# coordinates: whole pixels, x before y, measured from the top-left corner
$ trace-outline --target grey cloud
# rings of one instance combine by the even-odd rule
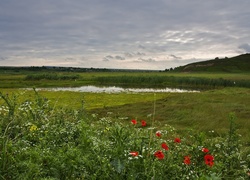
[[[176,60],[181,60],[182,58],[174,55],[172,54],[169,56]]]
[[[125,57],[132,58],[134,55],[135,54],[126,52],[125,54],[124,52]]]
[[[145,56],[146,54],[141,52],[137,52],[136,55],[141,56]]]
[[[138,44],[138,48],[142,49],[146,49],[146,47],[140,44],[139,46]]]
[[[112,56],[113,55],[108,55],[104,57],[103,60],[105,61],[109,61],[114,59],[119,60],[125,60],[125,57],[123,57],[118,55]]]
[[[65,0],[56,1],[46,0],[41,1],[27,0],[1,0],[0,5],[0,55],[7,58],[18,55],[32,59],[47,58],[56,60],[58,56],[62,56],[61,60],[83,54],[96,63],[95,59],[106,61],[131,59],[137,59],[141,57],[147,61],[152,61],[158,56],[165,54],[179,55],[168,59],[178,59],[181,64],[191,52],[199,59],[198,55],[209,56],[230,56],[240,49],[249,52],[249,43],[241,44],[245,42],[250,42],[250,37],[249,33],[250,29],[249,12],[250,1],[244,0],[227,0],[227,2],[215,0],[206,1],[194,0],[190,1],[186,0],[181,1],[163,0],[156,1],[148,0],[128,0],[124,1],[104,0],[89,0],[85,1],[77,0],[73,1]],[[116,52],[128,52],[116,55]],[[2,63],[8,59],[0,59]],[[105,54],[113,54],[109,56],[105,56]]]
[[[150,58],[145,59],[143,58],[138,58],[139,61],[148,62],[155,62],[157,60]]]
[[[124,52],[125,57],[132,58],[132,57],[145,56],[146,54],[142,52],[129,52],[131,53],[126,52],[125,54]]]
[[[115,59],[120,60],[125,60],[125,58],[121,56],[116,55],[115,58]]]
[[[65,61],[70,61],[68,62],[76,60],[75,58],[69,57],[70,58],[65,58]]]
[[[103,57],[103,61],[109,61],[115,58],[111,55],[106,55],[108,56]]]
[[[0,61],[4,61],[8,59],[7,57],[0,57]]]
[[[109,55],[107,56],[106,57],[106,58],[111,59],[115,58],[114,57],[110,55]]]
[[[105,62],[106,62],[110,60],[106,57],[104,57],[103,60]]]
[[[250,52],[250,44],[246,43],[244,44],[240,44],[242,45],[238,46],[238,48],[244,50],[246,52]]]

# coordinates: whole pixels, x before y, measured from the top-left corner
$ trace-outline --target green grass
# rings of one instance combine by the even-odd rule
[[[1,94],[0,105],[0,179],[101,179],[141,179],[179,179],[184,177],[191,179],[214,179],[218,178],[233,179],[240,177],[244,179],[249,178],[247,174],[250,166],[249,152],[250,142],[250,88],[228,87],[218,84],[211,86],[208,82],[220,81],[227,82],[235,81],[237,85],[241,82],[250,82],[249,73],[202,73],[138,72],[90,72],[86,73],[66,72],[51,72],[43,70],[36,75],[43,78],[39,80],[24,80],[28,75],[32,75],[38,71],[26,71],[0,72],[0,90]],[[197,93],[121,93],[117,94],[97,93],[40,91],[36,92],[17,88],[24,87],[55,87],[107,84],[112,84],[115,79],[116,83],[126,86],[145,86],[149,87],[164,86],[178,86],[211,88]],[[211,168],[204,163],[202,147],[209,148],[210,152],[215,158],[214,166]],[[161,161],[153,153],[162,150],[165,156]],[[161,142],[166,142],[170,148],[170,152],[161,149]],[[183,161],[184,156],[191,156],[191,163],[189,167]],[[178,145],[172,141],[177,137],[181,137],[182,143]],[[147,127],[141,127],[140,121],[144,119],[147,123]],[[140,156],[133,157],[129,153],[136,150]],[[78,77],[74,81],[57,77]],[[138,124],[134,126],[130,124],[132,119],[137,120]],[[161,138],[155,137],[157,130],[162,133]],[[192,84],[191,79],[195,84],[199,81],[206,83],[196,85]],[[45,76],[41,74],[50,74]]]
[[[157,120],[158,102],[157,95],[153,95],[153,99],[150,103],[152,107],[147,110],[144,106],[137,108],[152,112],[150,116],[144,116],[145,123],[141,124],[141,118],[126,118],[119,116],[117,111],[115,118],[110,111],[104,117],[93,113],[90,117],[82,107],[76,108],[54,108],[54,102],[36,92],[16,95],[12,94],[0,94],[2,104],[0,114],[0,179],[122,179],[183,179],[233,179],[237,178],[246,179],[250,164],[249,153],[249,147],[243,146],[237,133],[237,117],[234,113],[230,113],[227,118],[228,123],[227,134],[220,136],[216,133],[208,137],[205,133],[190,129],[185,131],[179,131],[166,121]],[[182,94],[181,98],[174,102],[176,108],[185,102],[185,94]],[[227,89],[218,93],[230,95],[234,90]],[[183,111],[177,116],[185,117],[187,112]],[[245,93],[246,89],[238,89],[238,92]],[[168,95],[167,99],[175,98]],[[120,103],[127,100],[120,99]]]
[[[98,116],[103,117],[112,112],[112,117],[117,118],[122,118],[127,117],[127,119],[135,118],[142,119],[146,118],[151,114],[152,116],[155,105],[155,118],[157,121],[170,124],[182,131],[185,131],[191,128],[201,131],[209,132],[209,131],[213,130],[220,134],[225,134],[228,127],[228,114],[234,112],[237,117],[237,123],[239,127],[239,133],[242,134],[245,142],[250,142],[250,123],[249,119],[250,115],[250,90],[246,88],[225,88],[218,90],[211,90],[198,93],[131,93],[133,94],[123,93],[116,94],[96,93],[66,92],[60,91],[61,92],[42,91],[38,93],[50,99],[51,105],[55,108],[68,108],[79,109],[83,106],[89,114],[98,114]],[[19,96],[20,102],[34,97],[33,92],[31,91],[27,91]],[[21,93],[25,92],[21,90],[3,89],[2,92],[12,94],[10,93],[17,92]]]
[[[99,84],[108,85],[117,85],[135,87],[133,86],[162,87],[177,87],[196,88],[200,88],[204,89],[209,88],[229,86],[249,87],[250,77],[250,73],[183,73],[161,72],[70,72],[44,71],[23,71],[25,70],[13,73],[8,71],[4,72],[0,72],[0,88],[14,88],[37,87],[64,87],[90,85],[101,85]]]
[[[207,132],[213,130],[220,134],[225,133],[229,125],[227,120],[229,112],[234,112],[237,117],[237,122],[239,126],[239,133],[242,135],[246,142],[250,142],[250,123],[249,119],[250,115],[250,89],[242,89],[228,88],[226,89],[218,90],[214,91],[214,90],[198,93],[169,93],[165,94],[165,97],[158,98],[159,94],[156,94],[156,101],[135,102],[123,105],[96,109],[91,110],[91,112],[99,114],[104,117],[107,112],[113,112],[113,117],[129,117],[128,119],[135,117],[139,119],[144,118],[153,113],[153,107],[155,103],[155,117],[156,121],[167,123],[179,129],[184,131],[190,128]],[[152,93],[147,96],[153,97]]]
[[[205,61],[193,63],[183,66],[178,67],[174,69],[174,71],[179,72],[204,72],[202,73],[211,72],[217,72],[236,73],[249,72],[250,70],[250,54],[243,54],[238,56],[229,58],[221,58],[223,59],[216,58],[212,60]]]

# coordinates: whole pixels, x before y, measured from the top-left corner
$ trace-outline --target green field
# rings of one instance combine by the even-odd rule
[[[250,73],[234,73],[236,74],[228,73],[182,73],[160,72],[83,72],[79,73],[75,72],[61,72],[48,70],[44,71],[19,71],[17,72],[8,70],[10,71],[0,71],[0,88],[14,88],[37,87],[68,87],[88,85],[113,85],[135,87],[135,86],[140,87],[178,87],[182,88],[203,89],[211,89],[221,87],[250,87]]]
[[[155,105],[155,115],[158,120],[169,123],[181,129],[192,128],[208,131],[213,129],[223,133],[227,126],[227,117],[230,112],[236,113],[240,129],[242,133],[248,135],[243,138],[250,141],[249,134],[250,124],[249,120],[250,114],[250,92],[249,88],[237,88],[238,82],[250,82],[250,73],[188,73],[154,72],[62,72],[48,70],[38,71],[7,71],[1,71],[0,78],[0,91],[6,93],[16,92],[16,94],[22,94],[20,98],[23,101],[32,97],[33,91],[26,91],[16,88],[37,87],[60,87],[90,85],[113,85],[129,87],[165,87],[169,84],[169,87],[181,87],[202,89],[201,93],[125,93],[113,94],[97,93],[61,92],[41,91],[39,93],[51,100],[51,104],[56,108],[78,108],[83,105],[86,110],[91,113],[96,113],[105,116],[107,112],[113,112],[113,116],[133,118],[144,118],[149,114],[153,113],[153,105]],[[217,84],[213,85],[197,83],[193,84],[187,79],[206,79],[210,82],[223,79],[223,80],[237,83],[232,86],[226,88],[227,84]],[[42,78],[33,80],[32,77],[35,78]],[[64,76],[64,80],[59,78]],[[27,79],[28,75],[32,78]]]
[[[199,179],[216,178],[232,178],[239,177],[246,178],[250,163],[249,153],[250,143],[250,89],[248,85],[250,78],[249,73],[230,74],[224,73],[181,73],[159,72],[56,72],[46,71],[42,72],[30,71],[6,72],[0,71],[0,90],[1,94],[0,105],[1,130],[0,145],[0,179],[42,179],[46,178],[59,179],[97,179],[101,176],[105,179],[139,179],[135,177],[143,177],[147,179],[156,178],[161,179],[163,174],[167,177]],[[114,85],[132,87],[183,87],[203,90],[196,93],[90,93],[58,91],[59,92],[26,90],[18,88],[79,86],[83,85]],[[215,162],[208,167],[202,162],[203,156],[197,150],[201,147],[208,147],[211,154],[215,156]],[[163,161],[155,159],[154,151],[164,140],[170,147],[170,151],[164,151],[165,157]],[[147,128],[136,125],[136,129],[130,125],[132,119],[137,121],[146,120]],[[123,153],[129,153],[129,151],[137,151],[141,156],[131,161]],[[181,146],[177,147],[171,140],[176,137],[180,137],[182,141]],[[183,156],[191,158],[191,166],[183,165]],[[157,139],[153,136],[159,129],[163,136]],[[189,171],[195,172],[190,175],[184,173]]]

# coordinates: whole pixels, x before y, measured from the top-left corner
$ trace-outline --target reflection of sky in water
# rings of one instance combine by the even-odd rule
[[[198,91],[194,91],[181,89],[171,88],[164,88],[160,89],[152,88],[124,88],[112,86],[106,87],[88,86],[83,86],[81,87],[76,87],[50,88],[38,88],[37,90],[57,91],[67,91],[84,92],[103,93],[112,93],[131,92],[169,92],[176,92],[180,93],[185,92],[200,92]]]

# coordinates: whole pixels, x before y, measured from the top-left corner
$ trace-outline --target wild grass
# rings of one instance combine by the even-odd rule
[[[105,117],[108,113],[112,112],[113,113],[108,115],[117,118],[121,118],[125,117],[132,118],[144,118],[153,113],[154,102],[156,107],[155,118],[158,121],[170,124],[180,131],[185,131],[191,128],[201,131],[207,132],[214,130],[220,134],[225,134],[227,131],[228,123],[227,125],[228,114],[232,112],[236,113],[239,134],[242,134],[244,142],[250,142],[250,124],[249,120],[250,114],[250,91],[246,88],[225,88],[218,90],[211,90],[198,93],[116,93],[86,93],[61,91],[57,92],[49,91],[39,91],[39,94],[48,98],[52,103],[54,108],[78,109],[83,105],[87,113],[92,114],[97,114],[101,117]],[[1,91],[6,94],[10,94],[14,93],[19,95],[18,101],[24,101],[30,98],[34,98],[34,93],[31,92],[33,91],[9,89],[2,89]]]
[[[160,72],[84,72],[80,73],[76,72],[38,71],[21,71],[16,73],[6,72],[0,72],[0,82],[1,80],[0,88],[43,87],[68,87],[72,86],[95,85],[105,84],[106,85],[118,85],[134,87],[135,85],[138,87],[144,86],[151,87],[157,86],[160,87],[178,87],[206,89],[210,89],[216,87],[223,87],[227,86],[238,87],[249,87],[250,78],[249,73],[182,73]]]
[[[201,89],[208,89],[222,87],[250,87],[250,81],[244,80],[232,80],[220,78],[216,79],[197,77],[191,77],[185,76],[187,77],[167,76],[111,76],[107,77],[100,77],[96,78],[96,81],[103,85],[108,84],[114,84],[122,86],[144,86],[153,87],[151,86],[160,87],[178,87],[182,88],[184,87],[188,88]]]
[[[153,101],[149,114],[143,118],[129,118],[113,117],[111,112],[107,113],[105,117],[95,114],[88,115],[83,105],[78,108],[54,108],[53,103],[46,97],[42,96],[35,90],[33,95],[24,100],[19,100],[22,95],[1,93],[0,130],[0,175],[1,179],[160,179],[244,179],[249,178],[249,168],[250,162],[249,149],[241,145],[240,137],[237,132],[237,115],[231,113],[227,115],[228,129],[226,136],[218,136],[212,132],[214,136],[206,136],[205,133],[190,129],[184,133],[182,133],[165,121],[160,121],[156,118],[158,109],[156,105],[158,101]],[[167,119],[172,117],[163,117]]]

